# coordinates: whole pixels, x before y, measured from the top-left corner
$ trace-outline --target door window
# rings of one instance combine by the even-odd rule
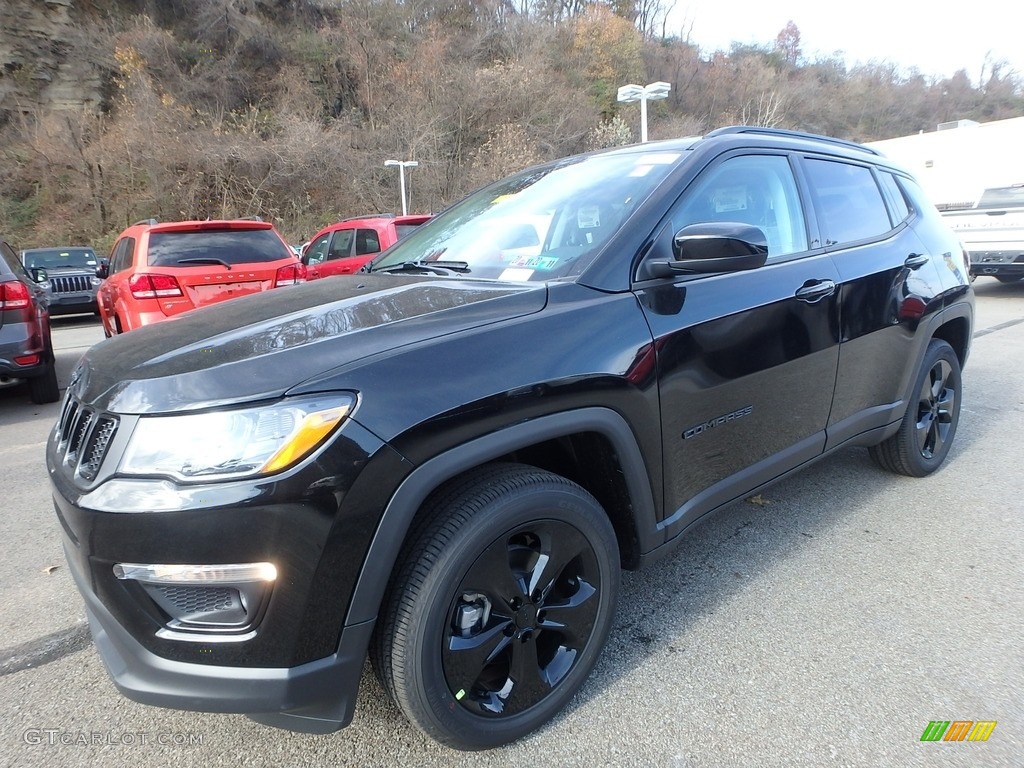
[[[328,260],[332,260],[351,257],[352,253],[353,237],[356,230],[348,229],[335,231],[331,242],[327,257]]]
[[[893,228],[882,194],[870,169],[864,166],[830,160],[808,159],[806,165],[808,177],[816,195],[818,212],[827,246],[881,237]]]
[[[313,265],[318,264],[324,261],[326,257],[328,244],[331,238],[331,234],[329,233],[318,238],[309,245],[304,254],[304,262],[308,265]]]
[[[110,270],[110,274],[114,274],[122,271],[128,268],[131,264],[131,257],[134,250],[135,240],[129,237],[121,240],[116,246],[111,259]]]
[[[807,250],[807,234],[804,215],[791,166],[784,155],[744,155],[730,158],[711,169],[686,193],[671,216],[671,232],[676,233],[686,225],[708,222],[734,222],[756,226],[764,233],[769,249],[769,259]]]
[[[380,252],[381,249],[378,235],[376,231],[371,229],[359,229],[356,236],[355,251],[355,255],[366,255]]]

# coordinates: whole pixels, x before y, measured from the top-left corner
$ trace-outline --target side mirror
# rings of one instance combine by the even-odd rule
[[[762,230],[755,226],[738,222],[707,222],[686,226],[674,235],[672,243],[673,260],[668,262],[650,262],[647,271],[648,277],[668,277],[676,274],[733,272],[759,268],[765,264],[768,254],[767,240]]]
[[[101,258],[96,269],[96,276],[101,279],[105,279],[109,274],[109,259]]]
[[[45,283],[48,279],[48,274],[45,268],[33,268],[29,270],[31,278],[37,283]]]

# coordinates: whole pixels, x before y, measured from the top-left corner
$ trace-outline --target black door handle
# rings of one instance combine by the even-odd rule
[[[915,269],[922,266],[928,262],[930,257],[926,254],[916,254],[912,253],[904,262],[904,266],[905,266],[911,269]]]
[[[835,292],[836,286],[832,280],[819,280],[817,281],[810,281],[796,291],[795,295],[797,299],[808,303],[816,303]]]

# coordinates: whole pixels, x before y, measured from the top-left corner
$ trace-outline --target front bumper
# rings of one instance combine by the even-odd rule
[[[328,657],[290,668],[259,668],[206,665],[166,659],[147,650],[119,623],[84,582],[82,575],[74,565],[75,559],[67,553],[73,577],[85,601],[90,627],[98,651],[116,686],[126,697],[141,703],[182,710],[248,714],[260,723],[310,733],[330,733],[348,725],[352,718],[367,649],[374,622],[345,627],[337,652]]]
[[[94,290],[90,293],[72,294],[51,294],[49,300],[49,312],[51,316],[86,313],[96,313],[98,309],[96,294]]]
[[[56,516],[63,529],[65,556],[84,601],[97,647],[117,687],[129,698],[144,703],[187,710],[242,713],[268,725],[315,733],[334,731],[350,721],[374,621],[345,625],[345,613],[379,515],[380,503],[345,504],[350,495],[365,501],[364,486],[379,487],[380,476],[365,478],[363,469],[376,458],[391,472],[397,454],[352,420],[308,460],[277,475],[246,481],[181,485],[166,480],[118,477],[116,468],[134,417],[122,416],[111,433],[109,425],[114,417],[68,401],[48,444],[47,455]],[[219,564],[267,562],[275,566],[274,582],[243,632],[175,624],[174,608],[154,600],[141,583],[125,576],[126,564]],[[99,453],[99,465],[83,476],[84,456]],[[104,428],[109,438],[100,450],[97,436]]]

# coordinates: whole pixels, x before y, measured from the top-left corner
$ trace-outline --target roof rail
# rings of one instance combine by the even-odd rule
[[[854,149],[878,156],[883,154],[877,150],[855,142],[822,135],[785,129],[751,126],[727,126],[712,131],[705,135],[705,138],[731,134],[759,134],[773,136],[814,140]]]
[[[150,217],[152,218],[145,219],[136,222],[131,226],[137,226],[142,225],[153,226],[159,223],[158,219]]]

